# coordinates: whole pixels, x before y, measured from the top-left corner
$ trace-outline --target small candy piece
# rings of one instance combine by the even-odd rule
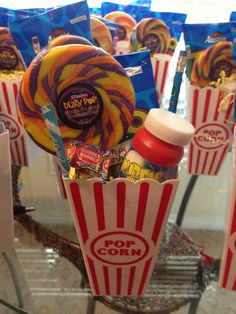
[[[92,46],[92,44],[90,41],[83,37],[74,35],[61,35],[53,40],[48,44],[47,48],[50,48],[63,45],[76,44],[80,44]]]
[[[8,28],[6,27],[0,27],[0,70],[17,70],[21,71],[25,70],[25,66],[22,58],[17,48]]]
[[[202,87],[212,85],[211,83],[212,81],[216,82],[220,77],[220,72],[224,71],[226,77],[230,77],[233,73],[236,73],[236,62],[233,57],[233,43],[224,41],[211,46],[201,52],[196,59],[193,64],[191,74],[191,78],[192,84],[198,86]]]
[[[112,38],[110,32],[108,28],[103,22],[96,18],[90,16],[91,28],[94,44],[98,47],[100,47],[110,54],[112,54]]]
[[[109,151],[101,152],[99,148],[93,145],[87,145],[79,142],[71,144],[71,147],[67,151],[67,157],[73,170],[70,171],[70,177],[73,173],[74,178],[82,180],[87,179],[93,177],[100,177],[107,180],[109,163],[110,163]]]
[[[67,148],[69,143],[73,140],[78,140],[84,143],[99,146],[104,151],[109,149],[118,143],[125,133],[131,123],[135,105],[135,97],[133,87],[131,82],[122,66],[111,56],[102,49],[93,46],[79,45],[67,45],[56,47],[42,51],[35,58],[27,69],[22,81],[18,97],[18,111],[20,119],[27,132],[36,143],[45,150],[55,155],[55,149],[52,144],[48,129],[42,117],[41,108],[49,103],[53,105],[58,115],[60,130],[65,148]]]
[[[170,40],[170,34],[167,26],[162,20],[154,18],[144,18],[137,24],[135,28],[136,34],[136,51],[137,51],[145,47],[150,50],[151,54],[158,53],[168,53],[168,49],[171,48],[173,49],[173,40]],[[134,41],[130,44],[134,46]],[[132,48],[135,49],[135,47]]]
[[[117,31],[116,35],[118,36],[119,40],[129,40],[132,29],[135,27],[136,23],[135,19],[129,14],[121,11],[113,11],[115,12],[108,13],[108,14],[104,16],[104,19],[114,22],[121,26],[122,28]]]

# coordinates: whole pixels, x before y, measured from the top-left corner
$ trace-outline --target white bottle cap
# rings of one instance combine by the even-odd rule
[[[188,144],[192,138],[195,132],[195,129],[192,124],[185,119],[181,118],[176,114],[166,110],[157,108],[155,108],[150,110],[144,123],[144,127],[153,135],[158,138],[170,144],[178,146],[184,146]]]

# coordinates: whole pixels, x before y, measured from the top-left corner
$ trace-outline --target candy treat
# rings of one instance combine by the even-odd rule
[[[110,54],[112,54],[112,38],[110,32],[108,28],[103,22],[96,18],[90,16],[91,28],[94,44],[98,47],[100,47]]]
[[[225,41],[224,42],[220,42],[214,45],[209,47],[201,52],[196,59],[193,64],[191,74],[191,78],[192,84],[200,87],[209,86],[212,81],[216,81],[220,78],[220,74],[223,70],[227,77],[236,72],[236,61],[233,57],[233,43]]]
[[[88,45],[92,46],[92,43],[90,41],[83,37],[74,35],[61,35],[53,40],[48,44],[47,48],[50,48],[63,45],[74,44],[79,44]]]
[[[167,26],[162,20],[154,18],[144,18],[135,26],[134,30],[136,31],[136,47],[134,47],[133,40],[131,44],[133,46],[132,51],[137,50],[135,51],[141,50],[144,48],[148,48],[152,54],[157,53],[162,53],[167,54],[170,46],[174,49],[173,47],[175,46],[170,39],[170,34]]]
[[[6,27],[0,27],[0,70],[16,70],[23,71],[25,68],[24,63],[18,50],[17,49],[13,39],[8,28]]]
[[[102,49],[93,46],[79,45],[66,45],[52,48],[39,53],[27,69],[21,84],[18,100],[18,110],[20,119],[26,130],[35,142],[45,150],[51,153],[55,154],[55,149],[50,138],[49,132],[41,113],[41,108],[49,103],[53,105],[56,110],[58,117],[60,130],[65,149],[72,140],[79,140],[86,144],[91,144],[96,145],[102,150],[107,150],[114,146],[124,135],[131,122],[135,104],[135,97],[133,87],[131,82],[122,66],[111,56]]]
[[[135,26],[136,25],[136,21],[134,19],[130,14],[120,11],[116,11],[109,13],[103,17],[105,19],[116,23],[122,27],[120,30],[117,30],[117,34],[116,35],[118,36],[119,40],[125,40],[125,39],[129,40],[130,34],[132,30]]]

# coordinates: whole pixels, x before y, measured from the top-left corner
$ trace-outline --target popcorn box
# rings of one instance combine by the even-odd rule
[[[131,182],[126,179],[116,179],[106,184],[101,183],[98,179],[94,178],[84,182],[79,183],[69,179],[64,179],[67,194],[72,212],[75,225],[93,294],[98,295],[125,296],[139,296],[143,295],[150,279],[154,265],[156,261],[159,247],[162,236],[176,191],[179,179],[169,180],[162,183],[149,179],[141,180],[135,183]]]
[[[195,135],[189,146],[187,159],[188,161],[188,171],[190,174],[205,175],[217,175],[229,149],[233,130],[232,125],[234,96],[229,97],[224,104],[224,109],[220,109],[220,103],[227,94],[217,88],[209,87],[200,88],[187,83],[187,104],[189,121],[191,122],[196,129]]]
[[[167,77],[168,73],[169,64],[171,59],[171,56],[166,54],[154,54],[151,58],[152,67],[153,71],[155,86],[157,94],[158,102],[160,106],[161,104],[163,95]]]
[[[12,189],[11,172],[10,151],[10,147],[9,132],[8,130],[0,134],[0,149],[1,153],[0,164],[0,200],[1,198],[0,205],[0,252],[3,251],[8,250],[13,248],[14,240],[14,229],[13,208]]]
[[[20,122],[17,112],[17,97],[21,79],[14,79],[8,80],[0,79],[0,122],[3,122],[9,131],[10,137],[10,149],[11,161],[12,165],[28,166],[31,161],[40,152],[36,145],[29,138]]]
[[[236,147],[232,147],[233,163],[231,183],[230,194],[229,214],[227,220],[227,224],[225,240],[220,271],[219,281],[219,285],[221,288],[225,288],[229,290],[233,290],[236,291],[236,150],[235,152]],[[236,126],[235,131],[236,133]]]

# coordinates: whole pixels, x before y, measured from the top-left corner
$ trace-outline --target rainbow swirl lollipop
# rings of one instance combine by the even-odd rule
[[[0,27],[0,70],[16,70],[21,71],[25,70],[25,66],[22,58],[17,48],[8,28],[6,27]]]
[[[94,42],[95,45],[103,49],[110,54],[112,54],[112,38],[110,32],[108,28],[103,22],[96,18],[92,17],[90,17],[91,27],[92,34]]]
[[[135,49],[136,51],[141,49],[145,47],[149,49],[151,53],[151,54],[158,53],[168,53],[168,51],[170,43],[170,36],[169,31],[167,26],[162,20],[153,18],[145,18],[138,23],[134,29],[135,32],[136,30],[136,45]]]
[[[220,74],[223,70],[228,78],[231,74],[236,73],[236,62],[233,56],[233,43],[225,41],[224,42],[220,42],[214,45],[209,47],[201,52],[195,60],[193,64],[191,74],[191,78],[192,84],[202,87],[210,85],[210,82],[215,81],[220,77]]]
[[[61,135],[66,149],[72,140],[78,140],[88,144],[93,144],[99,146],[102,150],[106,150],[118,143],[125,133],[131,123],[135,105],[135,96],[132,84],[125,71],[121,65],[111,56],[102,49],[94,46],[82,45],[64,45],[45,50],[38,54],[27,69],[21,83],[18,99],[18,111],[20,119],[26,130],[33,140],[41,147],[54,155],[55,150],[41,112],[41,107],[51,103],[57,111]]]
[[[121,26],[122,27],[118,30],[116,35],[118,36],[119,40],[129,40],[132,29],[135,27],[136,23],[135,19],[129,14],[121,11],[113,11],[115,12],[108,13],[108,14],[104,16],[104,19],[114,22]]]
[[[91,47],[92,43],[90,41],[83,37],[74,35],[61,35],[53,40],[48,44],[47,48],[50,48],[63,45],[76,44],[90,45]]]

